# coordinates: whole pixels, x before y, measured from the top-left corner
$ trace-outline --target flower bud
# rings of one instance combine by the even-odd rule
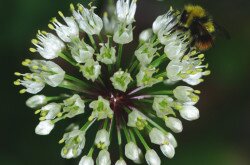
[[[162,152],[166,157],[170,158],[170,159],[174,157],[175,153],[175,150],[173,146],[171,145],[173,144],[168,143],[170,144],[165,144],[161,146],[160,147],[160,148]]]
[[[41,121],[37,126],[35,129],[35,133],[39,135],[46,135],[50,134],[50,133],[53,129],[54,128],[54,124],[49,120],[44,120],[46,121]]]
[[[182,132],[183,128],[182,123],[179,119],[172,117],[167,117],[165,120],[165,122],[166,126],[172,130],[173,132],[178,133]]]
[[[153,33],[152,29],[147,29],[143,31],[142,31],[139,36],[139,40],[142,42],[147,42],[152,38],[153,34]]]
[[[115,164],[116,165],[127,165],[126,162],[122,159],[118,160]]]
[[[135,162],[139,162],[138,163],[142,162],[142,154],[140,148],[138,148],[138,147],[135,143],[131,142],[130,142],[126,144],[125,147],[125,156],[129,159]]]
[[[196,107],[192,106],[183,106],[181,110],[180,109],[180,114],[182,118],[188,120],[188,121],[192,121],[198,119],[199,117],[199,111]]]
[[[99,165],[111,165],[111,161],[109,152],[106,150],[101,150],[99,153],[99,154],[96,160],[96,164]]]
[[[36,95],[31,97],[26,101],[26,105],[31,108],[38,108],[42,106],[47,104],[47,101],[46,96],[42,95]]]
[[[167,133],[166,136],[167,140],[168,138],[169,144],[170,142],[175,149],[177,146],[177,142],[175,138],[171,133]]]
[[[165,141],[166,140],[166,136],[163,132],[156,128],[153,128],[149,133],[149,135],[151,142],[158,145],[162,145]]]
[[[80,161],[79,164],[80,165],[94,165],[94,159],[93,161],[92,157],[87,156],[83,156]]]
[[[148,165],[160,165],[161,163],[161,161],[159,157],[156,152],[152,149],[151,149],[147,151],[145,155],[145,158]]]

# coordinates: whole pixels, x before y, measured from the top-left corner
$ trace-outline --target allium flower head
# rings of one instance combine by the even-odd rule
[[[174,158],[177,141],[171,132],[180,133],[183,129],[181,118],[190,121],[198,119],[200,115],[198,110],[195,106],[199,99],[200,91],[187,85],[195,86],[204,81],[203,77],[210,74],[207,64],[202,64],[205,60],[205,55],[192,46],[190,31],[177,28],[180,17],[180,12],[172,8],[166,13],[156,18],[152,25],[152,28],[144,30],[139,37],[139,45],[132,53],[123,46],[128,43],[135,44],[133,34],[137,4],[137,0],[118,0],[116,4],[111,5],[108,11],[104,13],[103,20],[95,11],[96,6],[85,7],[80,4],[76,6],[70,5],[72,16],[65,17],[60,11],[59,14],[62,19],[53,18],[48,27],[55,32],[38,31],[37,38],[31,41],[36,48],[30,48],[31,52],[41,55],[46,60],[26,59],[21,63],[30,71],[26,73],[14,72],[19,78],[13,83],[21,87],[20,93],[38,94],[29,98],[26,103],[28,107],[34,109],[34,113],[39,116],[39,123],[35,129],[37,135],[47,135],[51,133],[58,123],[74,118],[59,143],[64,145],[61,151],[61,157],[68,159],[82,157],[78,165],[107,165],[111,164],[122,165],[146,162],[150,165],[161,165],[160,153],[156,152],[151,144],[156,144],[167,158]],[[40,93],[46,87],[59,89],[57,94],[47,95]],[[119,156],[110,155],[109,150],[119,148]],[[90,132],[93,138],[87,138]]]

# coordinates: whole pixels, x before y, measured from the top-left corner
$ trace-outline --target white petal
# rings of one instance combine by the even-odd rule
[[[179,119],[172,117],[168,117],[165,121],[166,126],[172,130],[173,132],[178,133],[182,132],[183,128],[182,123]]]
[[[166,138],[165,139],[165,134],[156,128],[154,128],[149,132],[149,136],[152,143],[160,145],[164,143]]]
[[[93,157],[83,156],[80,161],[79,164],[80,165],[94,165],[94,160],[91,158]]]
[[[36,95],[31,97],[26,101],[26,105],[31,108],[38,108],[46,104],[47,104],[46,96],[42,95]]]
[[[115,164],[116,165],[127,165],[126,162],[122,159],[118,160]]]
[[[178,146],[177,142],[175,138],[171,133],[167,133],[166,137],[170,143],[171,143],[174,148],[176,148]]]
[[[146,163],[147,161],[148,165],[160,165],[161,163],[161,161],[159,157],[155,151],[151,149],[152,150],[148,150],[145,155]]]
[[[46,121],[41,121],[37,126],[35,129],[35,133],[39,135],[46,135],[51,134],[49,133],[53,130],[54,126],[50,120],[44,120]]]
[[[182,118],[187,120],[190,121],[198,119],[200,115],[199,116],[199,111],[196,107],[192,106],[182,106],[184,107],[180,110],[180,114]]]
[[[170,158],[170,159],[174,157],[175,153],[175,150],[173,146],[171,145],[173,144],[166,144],[161,146],[160,147],[160,148],[162,152],[166,157]]]
[[[109,152],[106,150],[101,150],[99,153],[99,154],[96,160],[97,165],[111,165],[111,161]]]

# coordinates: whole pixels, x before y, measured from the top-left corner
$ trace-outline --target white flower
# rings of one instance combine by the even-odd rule
[[[190,43],[188,39],[189,37],[189,36],[182,32],[177,32],[169,34],[163,38],[165,39],[161,38],[161,43],[165,43],[164,53],[165,53],[170,60],[176,59],[180,59],[185,54],[188,49],[189,43]]]
[[[63,109],[63,113],[64,113],[66,117],[72,118],[80,114],[83,114],[84,113],[85,105],[84,101],[81,98],[78,94],[76,94],[71,97],[65,100],[64,99],[64,103],[65,107]],[[65,114],[66,113],[68,114]]]
[[[170,158],[170,159],[174,157],[175,153],[175,149],[171,143],[167,144],[165,144],[161,146],[160,147],[160,148],[162,152],[166,157]]]
[[[42,31],[43,32],[39,31],[38,32],[37,36],[38,40],[34,39],[33,38],[32,43],[37,47],[36,49],[32,48],[29,50],[32,52],[39,52],[42,57],[46,59],[53,59],[57,57],[58,57],[59,53],[61,53],[64,48],[65,48],[65,44],[58,38],[54,35],[53,34]]]
[[[92,157],[87,156],[83,156],[80,161],[79,164],[80,165],[94,165],[94,161]]]
[[[104,98],[100,96],[99,95],[98,100],[92,101],[89,106],[89,107],[93,109],[93,111],[91,115],[91,118],[98,118],[98,120],[104,119],[110,117],[108,118],[112,118],[113,117],[113,113],[114,113],[110,107],[110,102],[108,100],[102,99]]]
[[[62,81],[64,80],[65,72],[60,66],[55,63],[51,61],[37,60],[32,60],[28,65],[31,71],[36,73],[40,75],[40,76],[44,81],[45,82],[49,85],[53,87],[56,87],[61,84]]]
[[[151,28],[150,28],[148,29],[147,29],[141,32],[139,36],[139,41],[146,42],[147,42],[152,38],[153,34],[153,32]]]
[[[196,107],[187,105],[185,106],[183,106],[180,111],[180,114],[182,118],[188,120],[188,121],[192,121],[198,119],[200,117],[199,112],[199,111]]]
[[[78,4],[78,11],[75,11],[74,7],[71,3],[71,8],[73,15],[78,23],[80,28],[81,29],[87,33],[88,35],[92,35],[97,34],[98,36],[103,27],[103,23],[101,18],[93,12],[96,7],[94,7],[94,6],[89,9],[84,8],[84,6],[80,4]]]
[[[39,135],[46,135],[50,134],[50,133],[53,129],[54,128],[54,124],[49,120],[44,120],[46,121],[41,121],[37,126],[35,129],[35,133]]]
[[[163,29],[163,30],[167,29],[171,30],[170,29],[175,26],[178,22],[176,18],[176,16],[172,8],[170,8],[170,10],[165,14],[157,17],[155,21],[154,20],[152,28],[154,33],[157,34],[158,34],[159,31]]]
[[[104,149],[109,147],[110,143],[109,134],[107,130],[103,129],[102,129],[98,131],[96,135],[95,142],[95,143],[97,146],[97,148]]]
[[[121,23],[130,24],[134,22],[134,17],[136,10],[136,6],[137,8],[136,1],[138,0],[132,0],[131,4],[130,5],[130,0],[118,0],[116,6],[116,14],[117,18]]]
[[[158,49],[154,47],[155,46],[151,43],[144,43],[140,48],[135,51],[135,55],[140,62],[141,65],[145,66],[151,63],[153,59],[156,55],[156,53]]]
[[[74,60],[78,63],[84,63],[88,60],[93,58],[93,55],[95,51],[92,47],[84,42],[84,41],[85,40],[75,39],[69,46],[71,50],[71,54]]]
[[[132,25],[124,26],[126,25],[119,24],[117,28],[116,26],[115,32],[113,37],[113,41],[119,44],[126,44],[130,43],[133,39],[133,30]]]
[[[93,60],[94,59],[88,59],[85,64],[86,65],[80,66],[81,73],[82,72],[84,77],[88,80],[92,80],[93,82],[97,79],[101,72],[101,67],[98,62]]]
[[[59,142],[65,142],[65,146],[62,148],[61,152],[61,156],[64,158],[69,159],[78,157],[82,152],[83,148],[84,148],[86,139],[85,138],[85,132],[80,130],[74,130],[70,132],[64,134],[63,139]]]
[[[207,65],[201,65],[203,60],[204,60],[204,56],[205,55],[201,54],[196,57],[191,58],[188,56],[183,56],[185,57],[181,60],[175,59],[171,61],[170,62],[167,67],[166,69],[168,78],[172,81],[175,81],[182,80],[187,83],[191,85],[197,85],[201,82],[203,82],[203,78],[202,80],[201,77],[204,76],[211,74],[209,70],[205,70],[204,72],[204,68],[207,68]]]
[[[165,119],[165,123],[167,127],[171,129],[173,132],[178,133],[182,132],[183,128],[182,123],[179,119],[172,117],[166,117]]]
[[[56,103],[51,103],[47,105],[43,107],[42,107],[40,111],[41,111],[41,120],[50,120],[55,119],[58,114],[60,113],[61,109],[61,105]]]
[[[103,63],[108,65],[110,64],[114,64],[116,61],[116,49],[114,47],[110,47],[110,43],[109,42],[104,44],[99,44],[103,47],[100,48],[100,54],[97,54],[97,60]]]
[[[129,73],[119,70],[120,71],[115,72],[113,76],[113,77],[110,78],[110,79],[112,82],[113,87],[118,90],[125,92],[126,91],[129,84],[132,80],[132,79]]]
[[[24,93],[27,92],[32,94],[36,94],[43,90],[43,89],[45,86],[45,84],[43,80],[38,74],[34,73],[27,73],[23,74],[16,72],[15,75],[19,76],[23,76],[23,80],[19,79],[14,82],[15,85],[21,85],[25,87],[27,89],[24,89],[20,90],[20,93]]]
[[[153,128],[149,133],[149,135],[151,142],[155,144],[160,145],[164,144],[166,141],[166,136],[163,132],[156,128]]]
[[[147,125],[147,121],[145,115],[142,113],[136,110],[134,110],[130,113],[129,113],[128,117],[128,121],[127,125],[131,127],[135,127],[139,129],[139,130],[143,130],[146,125]]]
[[[193,91],[195,90],[190,87],[186,86],[180,86],[176,87],[173,91],[175,97],[180,101],[186,105],[193,105],[197,103],[199,99],[199,96],[195,94],[194,93],[194,92],[199,93],[199,91]]]
[[[38,108],[48,103],[47,102],[46,96],[42,95],[35,95],[31,97],[26,101],[26,105],[31,108]]]
[[[115,164],[116,165],[127,165],[126,162],[122,159],[118,160]]]
[[[171,145],[175,148],[177,147],[177,142],[175,138],[171,133],[167,133],[166,136],[166,137]]]
[[[149,150],[148,149],[145,155],[145,158],[148,165],[160,165],[161,163],[161,161],[159,157],[156,152],[152,149]]]
[[[101,150],[98,155],[97,159],[96,160],[96,164],[99,165],[111,165],[111,161],[109,152],[106,150]]]
[[[155,96],[154,99],[153,106],[152,106],[154,110],[155,110],[158,117],[163,118],[168,115],[173,114],[173,115],[175,114],[172,107],[174,107],[174,101],[171,97],[167,96]]]
[[[114,32],[114,30],[116,26],[116,19],[114,15],[112,13],[111,18],[108,18],[108,16],[109,16],[107,12],[104,12],[103,17],[104,28],[106,33],[109,34],[113,34]]]
[[[56,31],[57,35],[65,42],[71,42],[72,40],[73,39],[79,37],[79,29],[77,24],[74,19],[75,18],[69,17],[64,17],[63,13],[59,11],[59,15],[60,15],[67,25],[65,25],[61,23],[55,18],[52,19],[52,24],[49,24],[49,28]]]
[[[131,142],[130,142],[126,144],[125,147],[125,156],[129,159],[135,162],[140,163],[142,162],[142,156],[143,156],[141,151],[135,143]]]
[[[152,75],[156,73],[156,68],[148,67],[141,67],[139,72],[136,76],[137,84],[138,87],[150,87],[157,83],[162,81],[162,77],[156,78],[152,77],[154,76]]]

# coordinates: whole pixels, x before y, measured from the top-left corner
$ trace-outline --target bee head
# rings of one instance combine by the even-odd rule
[[[206,17],[206,13],[205,8],[204,10],[201,6],[195,5],[187,5],[185,6],[180,18],[180,22],[184,27],[189,28],[192,23],[194,19],[199,19],[205,17]]]

